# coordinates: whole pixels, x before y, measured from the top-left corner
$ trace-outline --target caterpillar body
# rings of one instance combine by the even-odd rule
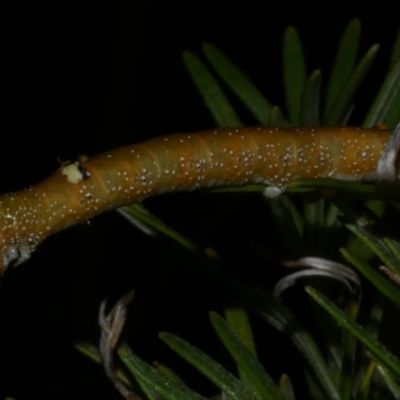
[[[256,183],[282,188],[290,182],[297,179],[315,177],[328,177],[352,181],[375,180],[378,162],[390,138],[390,133],[380,127],[368,129],[349,127],[304,127],[284,129],[259,127],[255,128],[227,128],[210,130],[195,134],[176,134],[157,138],[138,144],[114,150],[90,159],[82,158],[76,162],[65,165],[44,181],[28,189],[0,197],[0,274],[11,264],[17,265],[27,260],[38,244],[48,236],[77,223],[85,221],[97,214],[165,192],[194,190],[198,188]],[[398,175],[399,164],[397,159],[396,167]]]

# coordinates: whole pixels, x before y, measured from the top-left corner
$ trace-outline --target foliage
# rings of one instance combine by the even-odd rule
[[[247,312],[253,312],[287,336],[304,358],[307,383],[307,398],[339,400],[353,399],[400,398],[400,360],[378,340],[379,325],[386,303],[400,308],[400,241],[384,224],[384,211],[399,220],[398,187],[347,183],[323,179],[293,182],[286,192],[301,197],[283,196],[268,202],[282,241],[286,246],[286,255],[279,254],[264,244],[253,243],[253,251],[271,260],[298,259],[289,266],[309,268],[283,278],[283,288],[275,292],[279,295],[289,286],[308,275],[323,276],[338,280],[349,286],[352,292],[327,290],[328,297],[310,286],[305,289],[315,302],[308,305],[324,339],[317,341],[311,329],[280,301],[258,285],[244,282],[225,268],[223,258],[214,251],[203,252],[197,245],[165,224],[138,203],[121,211],[135,224],[161,242],[167,242],[171,252],[187,259],[189,264],[235,295],[239,306],[225,306],[225,319],[212,311],[210,321],[221,342],[235,361],[238,373],[234,375],[205,352],[181,338],[169,333],[160,334],[161,340],[215,384],[216,390],[214,399],[287,399],[306,398],[292,384],[289,376],[283,375],[278,383],[273,380],[260,362]],[[272,105],[245,75],[213,44],[204,44],[203,51],[210,68],[194,54],[185,51],[183,59],[199,91],[218,126],[242,126],[242,120],[228,99],[224,86],[235,95],[253,115],[258,124],[278,126],[315,125],[344,125],[350,120],[354,96],[378,53],[379,45],[374,45],[357,61],[360,33],[360,21],[352,20],[344,32],[327,86],[322,97],[322,73],[317,70],[308,75],[301,39],[294,28],[287,28],[283,43],[283,71],[287,103],[287,113]],[[159,365],[154,367],[141,360],[126,344],[122,344],[117,353],[129,372],[117,371],[118,379],[131,386],[139,399],[200,399],[205,397],[188,388],[169,368]],[[392,130],[400,118],[400,40],[397,39],[387,75],[363,122],[366,127],[384,123]],[[337,245],[337,233],[343,225],[349,233],[341,252],[346,263],[351,264],[365,279],[360,280],[351,269],[331,259]],[[375,287],[375,299],[365,305],[362,293],[367,280]],[[100,362],[99,351],[87,344],[78,344],[80,350]],[[359,308],[365,308],[371,315],[371,319],[359,326]],[[226,191],[261,191],[259,186],[221,190]],[[381,263],[386,276],[376,269]]]

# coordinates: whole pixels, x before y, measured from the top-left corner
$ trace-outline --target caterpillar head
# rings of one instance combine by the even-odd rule
[[[33,250],[30,244],[26,241],[22,241],[16,245],[9,245],[2,249],[1,253],[0,264],[0,274],[1,276],[10,265],[16,266],[26,261],[30,256]]]
[[[27,232],[22,229],[18,229],[18,224],[16,224],[15,219],[9,214],[0,213],[0,276],[4,273],[7,268],[11,266],[16,266],[28,260],[31,254],[35,249],[41,240],[40,240],[39,236],[31,232]]]

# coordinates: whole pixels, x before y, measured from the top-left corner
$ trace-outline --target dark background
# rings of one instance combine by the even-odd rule
[[[309,69],[321,68],[327,77],[342,32],[352,17],[360,17],[362,22],[362,53],[375,42],[381,43],[381,53],[357,99],[358,108],[352,123],[359,124],[381,81],[399,23],[398,10],[382,1],[369,5],[350,1],[246,1],[234,6],[231,1],[215,0],[211,1],[139,2],[135,1],[80,3],[41,1],[29,4],[16,4],[3,12],[6,29],[2,42],[2,140],[0,165],[3,172],[0,187],[1,192],[20,189],[41,180],[58,167],[58,159],[67,160],[81,153],[89,155],[163,134],[209,128],[213,123],[182,63],[182,51],[188,50],[200,55],[202,42],[214,43],[239,65],[274,104],[284,105],[281,65],[282,36],[287,25],[294,25],[302,36]],[[197,382],[182,364],[158,343],[157,332],[165,330],[180,334],[205,349],[217,342],[209,327],[207,311],[211,309],[221,310],[221,294],[201,276],[180,266],[164,268],[171,259],[166,250],[128,224],[114,212],[94,219],[90,224],[72,228],[47,240],[26,264],[8,272],[0,284],[0,392],[19,399],[119,398],[99,367],[76,352],[71,345],[76,340],[98,341],[97,311],[100,301],[110,294],[115,298],[131,287],[137,287],[137,297],[131,307],[129,338],[133,348],[148,361],[158,360],[170,362],[190,381]],[[235,258],[250,261],[240,254],[241,239],[248,234],[247,228],[267,240],[274,235],[265,216],[258,215],[256,210],[262,209],[262,202],[254,197],[242,199],[243,214],[217,221],[214,204],[226,205],[227,196],[193,193],[163,196],[146,201],[146,205],[164,220],[202,245],[212,245],[228,253],[229,245]],[[272,366],[274,377],[288,371],[284,356]],[[197,388],[204,396],[214,392],[201,380]],[[281,337],[268,329],[268,340],[260,340],[272,344]],[[242,117],[249,124],[256,124],[245,112]]]

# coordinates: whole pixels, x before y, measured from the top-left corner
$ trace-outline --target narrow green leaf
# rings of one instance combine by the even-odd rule
[[[333,203],[329,202],[327,205],[327,210],[325,214],[324,222],[326,242],[322,244],[323,254],[328,258],[333,258],[333,251],[337,252],[335,244],[337,241],[340,230],[341,225],[338,220],[339,211],[337,207]]]
[[[380,365],[378,365],[377,368],[378,373],[380,374],[383,380],[386,384],[386,386],[396,400],[400,400],[400,387],[392,375],[387,369]]]
[[[284,374],[280,377],[279,386],[286,399],[287,400],[296,400],[294,391],[292,383],[288,375]]]
[[[173,371],[170,368],[163,364],[158,362],[153,362],[154,367],[163,374],[167,376],[180,385],[187,386],[181,378]]]
[[[213,359],[201,350],[182,339],[174,335],[167,333],[161,333],[159,336],[167,345],[198,370],[217,386],[222,391],[227,395],[230,400],[257,400],[242,383],[234,376]]]
[[[400,308],[400,290],[387,279],[361,259],[351,252],[343,248],[339,250],[345,258],[350,262],[376,287],[388,298],[395,304]]]
[[[259,124],[264,125],[268,125],[268,121],[272,106],[265,98],[258,89],[251,81],[237,66],[233,64],[231,60],[214,45],[206,43],[207,44],[203,44],[203,50],[208,60],[230,88],[253,114],[256,118]]]
[[[257,357],[253,334],[248,315],[247,311],[243,307],[239,306],[230,306],[225,308],[225,317],[228,323],[231,328],[238,336],[251,353]]]
[[[342,125],[345,121],[350,109],[352,100],[355,93],[371,65],[379,49],[379,45],[373,45],[368,51],[359,63],[337,99],[328,115],[325,119],[324,124],[327,125]]]
[[[296,192],[298,188],[299,192],[303,188],[305,189],[309,186],[319,187],[329,189],[329,188],[337,190],[347,191],[351,193],[353,197],[356,192],[360,193],[364,196],[375,194],[377,190],[375,186],[367,184],[354,182],[349,182],[337,180],[326,178],[321,178],[319,179],[314,178],[310,179],[303,179],[291,182],[288,184],[287,191],[291,191]]]
[[[313,126],[318,126],[320,122],[320,92],[321,82],[322,78],[320,70],[315,70],[311,75],[306,84],[303,94],[301,116],[301,125]]]
[[[311,399],[316,400],[325,400],[326,396],[320,384],[315,377],[313,373],[308,369],[304,369],[304,374],[306,378],[308,388],[311,395]]]
[[[400,273],[400,263],[393,255],[388,247],[384,243],[381,238],[372,233],[367,227],[362,226],[354,224],[346,224],[345,226],[353,233],[358,237],[380,258],[387,268],[395,272]]]
[[[393,131],[400,120],[400,95],[397,95],[393,103],[391,108],[388,111],[385,119],[385,123],[389,131]]]
[[[279,196],[279,197],[267,200],[271,210],[275,225],[278,231],[280,238],[290,253],[294,255],[298,255],[302,254],[303,245],[302,241],[303,227],[303,221],[302,217],[298,212],[291,199],[285,196]]]
[[[238,336],[251,353],[256,357],[256,349],[248,315],[246,311],[243,307],[231,305],[225,308],[225,316],[228,323],[231,328]],[[243,369],[238,365],[238,371],[240,379],[245,385],[249,387],[253,385],[251,380]]]
[[[400,262],[400,243],[394,239],[392,238],[385,237],[382,239],[384,244],[385,244],[392,253],[396,259]]]
[[[135,377],[137,383],[144,395],[146,400],[160,400],[160,397],[145,380],[141,379],[143,378],[137,374]],[[140,399],[132,399],[135,400],[142,400]],[[161,397],[162,400],[165,397]]]
[[[387,307],[387,303],[386,300],[381,292],[377,292],[373,303],[365,330],[372,338],[378,339],[379,335],[380,327],[381,329],[383,315]]]
[[[286,99],[291,125],[296,126],[300,125],[300,114],[301,102],[307,78],[306,73],[306,67],[305,58],[300,37],[298,33],[294,27],[290,27],[285,30],[283,45],[283,62],[284,80]]]
[[[316,327],[321,334],[321,339],[325,344],[327,352],[325,356],[325,362],[326,362],[335,382],[339,387],[341,371],[342,371],[343,353],[343,331],[327,313],[321,313],[317,304],[313,304],[312,308],[310,308],[310,312],[312,312]],[[330,285],[328,281],[326,285]]]
[[[172,379],[158,371],[157,369],[147,364],[134,354],[126,344],[122,344],[118,350],[118,354],[125,365],[134,376],[136,378],[146,385],[152,391],[158,394],[162,399],[171,400],[205,400],[205,397],[203,397],[184,386],[178,384]]]
[[[193,54],[189,52],[184,52],[183,56],[184,62],[207,107],[210,111],[217,125],[221,127],[238,127],[243,125],[230,104],[217,81],[201,61]]]
[[[322,178],[311,178],[290,182],[287,187],[286,194],[301,194],[304,198],[307,194],[307,198],[315,199],[321,197],[328,197],[332,200],[383,200],[395,202],[399,196],[399,193],[395,193],[394,190],[385,190],[385,188],[378,188],[374,185],[354,183],[354,186],[348,184],[351,182],[347,182]],[[248,191],[257,192],[261,192],[266,188],[254,185],[242,187],[238,190],[231,187],[229,191],[237,191],[243,192]],[[388,184],[386,189],[389,189]]]
[[[341,364],[340,385],[340,389],[341,395],[342,400],[351,400],[354,388],[354,379],[353,372],[355,369],[354,361],[355,359],[355,353],[356,341],[354,336],[349,331],[345,331],[343,342],[343,360]],[[359,303],[352,302],[347,308],[347,312],[346,314],[351,320],[355,322],[358,314],[359,308]]]
[[[343,35],[337,51],[331,74],[329,80],[327,91],[327,95],[325,107],[325,119],[342,91],[346,83],[352,74],[358,53],[361,29],[360,19],[353,19],[347,27]]]
[[[326,214],[325,219],[324,225],[329,228],[332,228],[340,226],[339,225],[337,218],[339,214],[339,210],[338,209],[333,203],[329,203],[328,210]]]
[[[400,59],[400,27],[397,32],[397,34],[392,51],[391,57],[390,59],[389,70],[391,70],[394,66],[396,62]]]
[[[117,210],[133,224],[143,231],[145,229],[154,235],[160,233],[176,242],[186,249],[193,252],[198,251],[198,247],[192,242],[160,220],[155,216],[140,203],[136,203]]]
[[[98,348],[95,346],[87,342],[79,342],[74,344],[75,349],[76,349],[83,354],[92,360],[99,364],[102,364],[102,357]]]
[[[319,304],[327,311],[328,311],[337,322],[350,332],[367,347],[380,362],[382,364],[392,371],[400,379],[400,361],[391,353],[378,341],[366,334],[364,330],[352,320],[341,310],[323,295],[311,287],[306,287],[307,293]]]
[[[289,197],[285,197],[285,199],[281,201],[284,204],[288,211],[292,219],[298,233],[300,237],[303,237],[304,233],[304,216],[298,209],[293,201]]]
[[[370,127],[386,122],[386,118],[393,108],[394,113],[400,114],[400,57],[386,77],[380,89],[378,94],[369,111],[366,118],[363,123],[363,127]]]
[[[282,112],[280,108],[276,106],[274,106],[271,111],[269,118],[269,125],[275,127],[281,128],[281,127],[285,126],[285,121]]]
[[[74,344],[74,347],[80,352],[97,363],[101,365],[103,364],[102,357],[98,348],[91,344],[86,342],[79,342]],[[127,386],[131,387],[131,382],[129,378],[124,371],[119,368],[115,368],[115,375]]]
[[[285,400],[285,399],[282,393],[262,366],[234,332],[230,329],[228,325],[218,314],[211,312],[210,317],[213,326],[222,342],[241,369],[245,372],[247,377],[252,381],[252,385],[248,387],[253,390],[255,397],[260,400]]]
[[[362,375],[360,375],[361,381],[360,379],[359,390],[359,396],[357,396],[361,399],[368,399],[369,397],[371,385],[370,386],[376,367],[376,362],[371,360],[365,368],[363,368]]]
[[[304,227],[305,225],[304,236],[305,240],[308,247],[308,251],[313,251],[320,252],[321,246],[326,244],[323,236],[325,231],[324,225],[324,217],[325,199],[319,199],[312,203],[305,201],[304,204]]]

